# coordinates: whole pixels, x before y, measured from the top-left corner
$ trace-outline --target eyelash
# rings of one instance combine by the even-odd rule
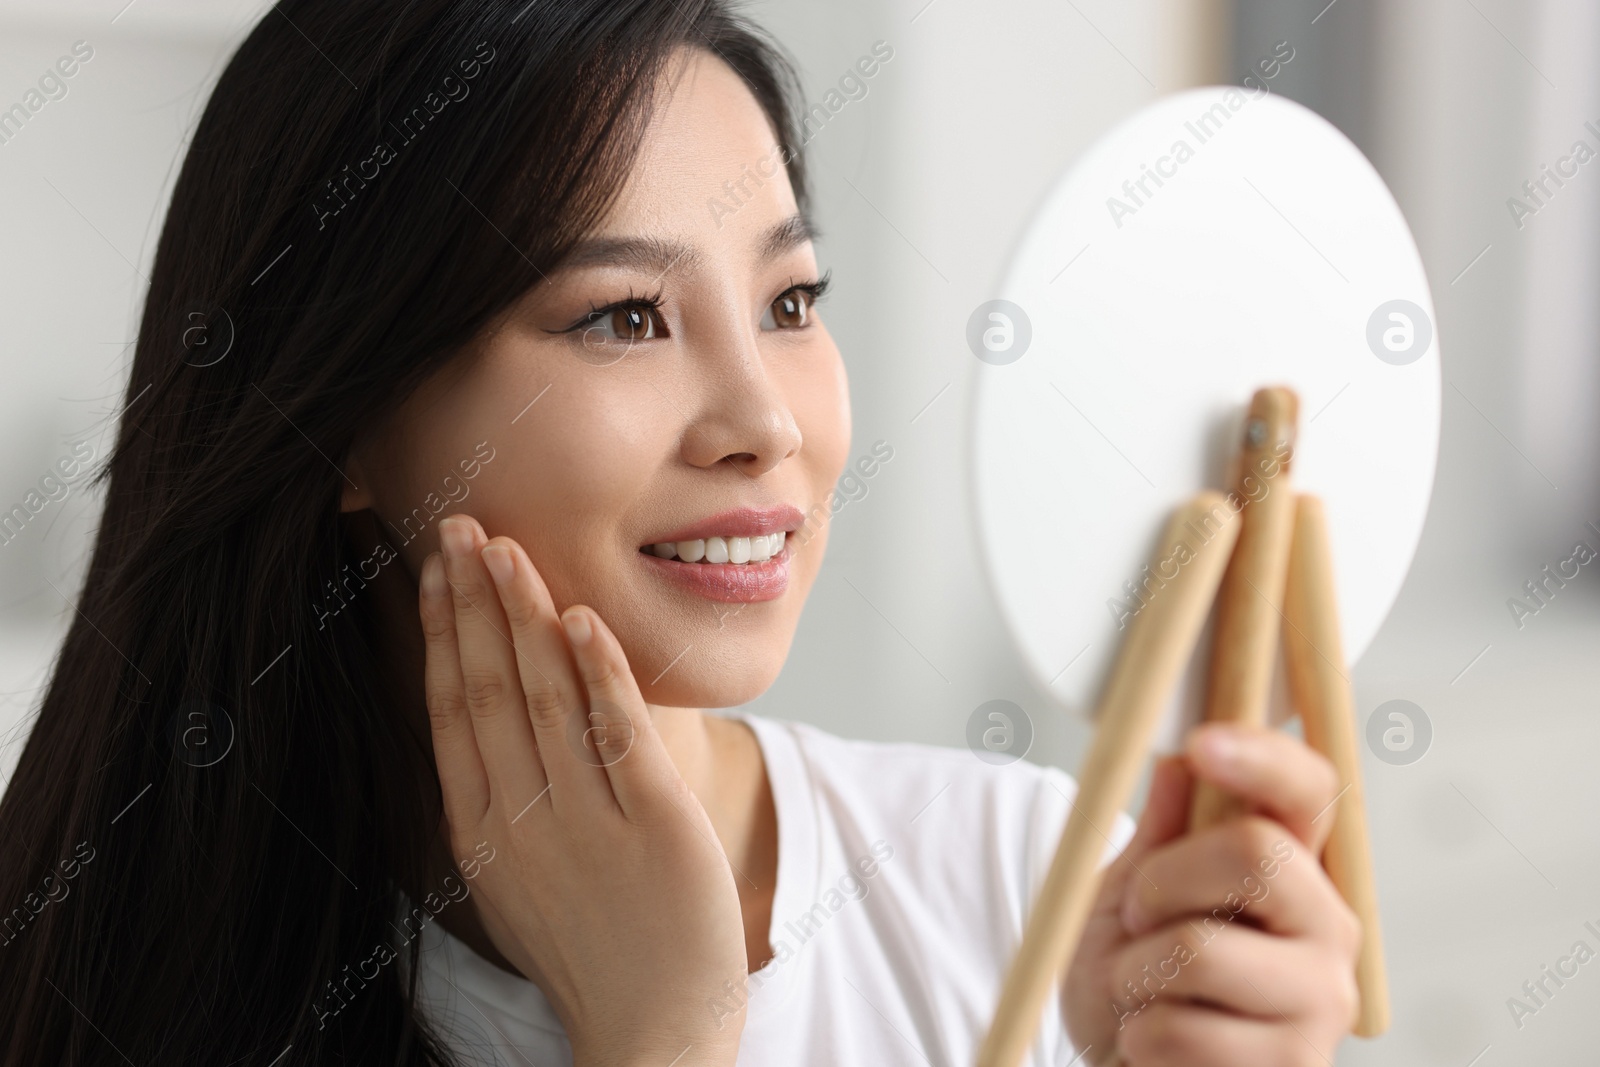
[[[630,288],[629,297],[603,306],[593,306],[575,322],[558,332],[569,333],[591,326],[611,313],[624,310],[643,311],[659,317],[660,310],[665,303],[661,289],[650,295],[635,296]],[[821,301],[827,293],[831,285],[831,269],[818,278],[791,282],[785,289],[774,296],[768,306],[794,292],[806,293],[812,306]]]
[[[593,325],[607,315],[617,311],[628,310],[646,311],[653,315],[659,315],[659,311],[664,303],[662,291],[658,290],[652,294],[644,296],[635,296],[630,288],[629,296],[625,299],[602,306],[594,306],[574,323],[558,332],[563,333],[570,333]]]
[[[797,291],[807,293],[813,305],[823,299],[831,285],[831,269],[818,278],[799,282],[792,283],[784,291],[776,295],[770,303],[774,303],[786,295]]]

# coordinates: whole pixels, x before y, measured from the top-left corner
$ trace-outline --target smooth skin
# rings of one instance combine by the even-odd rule
[[[1332,1064],[1336,1047],[1354,1024],[1359,1002],[1354,969],[1361,939],[1360,921],[1332,883],[1318,859],[1331,831],[1339,785],[1331,763],[1285,732],[1216,722],[1191,731],[1183,754],[1159,760],[1135,836],[1107,873],[1063,988],[1063,1006],[1070,1034],[1090,1064],[1108,1063],[1114,1050],[1129,1067],[1311,1067]],[[1249,802],[1249,814],[1194,834],[1186,833],[1195,781],[1206,780]]]
[[[612,240],[605,252],[554,270],[345,458],[352,482],[342,504],[363,547],[387,537],[480,441],[494,448],[448,516],[427,526],[374,581],[389,681],[406,713],[431,734],[446,813],[437,846],[441,871],[473,856],[480,840],[495,847],[465,903],[438,918],[483,957],[538,984],[563,1022],[578,1065],[733,1064],[743,1015],[714,1018],[707,1000],[764,963],[777,867],[777,824],[759,747],[745,725],[701,710],[740,705],[766,689],[780,671],[826,544],[826,526],[796,545],[785,595],[730,611],[649,574],[638,549],[672,528],[734,506],[825,505],[850,451],[849,408],[843,365],[820,317],[795,285],[817,278],[815,254],[784,174],[742,184],[743,201],[730,216],[708,212],[708,200],[776,154],[775,140],[756,101],[721,59],[694,49],[671,70],[634,171],[596,237]],[[1331,766],[1295,740],[1266,732],[1242,736],[1237,760],[1225,765],[1190,750],[1187,767],[1251,798],[1261,816],[1182,839],[1183,776],[1162,769],[1126,862],[1115,864],[1063,993],[1068,1027],[1097,1064],[1119,1046],[1129,1066],[1315,1063],[1300,1035],[1327,1052],[1352,1023],[1353,920],[1312,858],[1328,828],[1312,818],[1334,795]],[[1116,1032],[1109,997],[1182,920],[1219,905],[1253,847],[1291,835],[1304,846],[1236,925],[1238,949],[1214,941],[1168,990]],[[608,313],[573,332],[586,313],[659,290],[661,307],[631,317]],[[1252,981],[1283,1002],[1275,1016],[1244,995]],[[1163,893],[1130,875],[1136,862]]]
[[[427,700],[453,855],[465,858],[478,840],[493,842],[499,860],[482,866],[474,899],[486,933],[514,967],[541,987],[570,1037],[577,1064],[724,1063],[735,1057],[740,1026],[710,1027],[707,1007],[726,977],[745,974],[745,942],[733,873],[706,812],[672,763],[615,636],[590,608],[571,606],[559,618],[547,589],[520,546],[504,537],[488,542],[471,519],[451,517],[440,532],[445,554],[425,561],[420,584],[420,609],[427,649]]]

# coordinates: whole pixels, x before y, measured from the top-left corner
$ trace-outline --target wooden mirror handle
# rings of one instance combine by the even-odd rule
[[[1318,498],[1302,494],[1297,501],[1292,549],[1285,595],[1284,644],[1291,693],[1303,724],[1306,744],[1329,759],[1337,771],[1341,792],[1328,811],[1317,817],[1335,820],[1322,859],[1330,878],[1362,923],[1362,944],[1355,971],[1361,1000],[1352,1031],[1360,1037],[1375,1037],[1390,1026],[1390,1006],[1358,744],[1354,702],[1342,645],[1330,547],[1323,506]]]
[[[1181,542],[1192,553],[1133,616],[1100,703],[1095,736],[1078,777],[1078,790],[1050,867],[1022,933],[1021,943],[1006,975],[992,1022],[976,1060],[980,1067],[1017,1067],[1033,1042],[1050,987],[1066,969],[1101,884],[1100,868],[1110,843],[1105,833],[1126,805],[1149,752],[1152,735],[1185,663],[1189,660],[1237,538],[1240,522],[1220,492],[1203,492],[1174,513],[1157,547],[1156,561],[1172,561]]]
[[[1235,466],[1235,499],[1243,503],[1238,541],[1219,590],[1204,709],[1205,720],[1266,724],[1269,692],[1279,644],[1283,596],[1293,529],[1294,497],[1290,490],[1290,468],[1297,429],[1298,399],[1292,389],[1268,386],[1255,392],[1250,405]],[[1196,784],[1190,815],[1190,831],[1203,829],[1241,813],[1239,801],[1208,783]]]

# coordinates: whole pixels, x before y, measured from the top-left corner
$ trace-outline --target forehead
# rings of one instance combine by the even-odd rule
[[[796,205],[783,162],[782,149],[763,108],[738,74],[715,54],[699,48],[679,50],[665,66],[655,94],[651,119],[627,182],[599,232],[605,234],[637,233],[642,225],[699,241],[732,236],[745,241],[796,213]]]

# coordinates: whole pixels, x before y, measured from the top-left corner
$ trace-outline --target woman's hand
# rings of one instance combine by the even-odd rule
[[[460,862],[487,840],[496,851],[475,880],[477,912],[496,948],[543,991],[565,1027],[577,1064],[732,1064],[736,1054],[742,1017],[724,1020],[709,1008],[730,974],[745,974],[746,957],[740,908],[732,872],[705,812],[670,760],[615,637],[591,609],[574,605],[558,617],[547,589],[520,545],[504,537],[488,541],[477,522],[459,514],[440,523],[442,554],[427,558],[420,579],[420,610],[426,645],[426,696],[452,854]]]
[[[1107,1064],[1118,1053],[1127,1067],[1325,1067],[1333,1062],[1335,1047],[1353,1026],[1358,1003],[1354,969],[1360,943],[1360,922],[1330,881],[1318,859],[1331,828],[1338,783],[1332,764],[1297,740],[1276,730],[1207,724],[1191,733],[1185,755],[1160,761],[1137,834],[1109,870],[1063,990],[1066,1027],[1088,1063]],[[1250,802],[1255,813],[1188,836],[1186,830],[1195,774]]]

